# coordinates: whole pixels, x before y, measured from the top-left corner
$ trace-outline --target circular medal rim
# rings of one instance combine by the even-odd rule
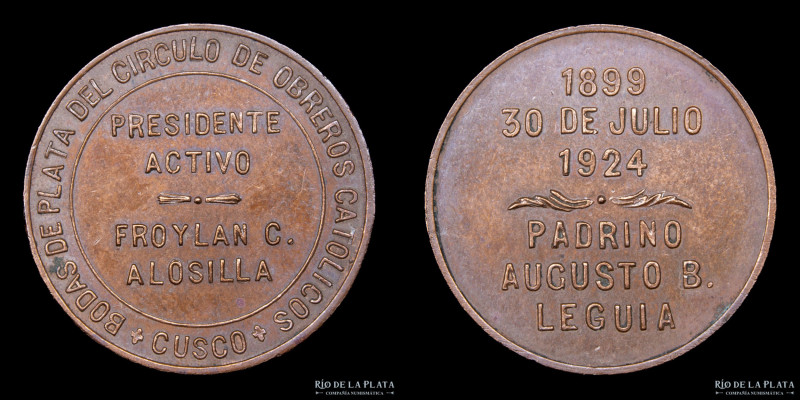
[[[215,374],[245,369],[282,355],[296,346],[319,328],[341,304],[351,288],[363,261],[370,238],[375,214],[375,186],[371,160],[362,132],[350,108],[328,79],[312,64],[290,48],[266,36],[244,29],[219,24],[190,23],[165,26],[138,34],[115,45],[94,58],[69,80],[49,107],[35,135],[26,166],[23,199],[27,233],[32,254],[40,275],[51,294],[66,313],[81,330],[95,341],[123,358],[154,369],[169,372],[195,374]],[[214,31],[244,37],[261,43],[282,53],[307,70],[329,93],[333,102],[338,106],[351,129],[362,161],[365,192],[365,211],[361,242],[356,250],[355,261],[328,305],[317,317],[302,330],[288,340],[268,351],[240,361],[221,365],[196,367],[167,364],[152,360],[129,352],[96,333],[72,312],[53,285],[45,270],[35,242],[29,205],[32,168],[39,142],[56,108],[62,101],[71,88],[100,62],[123,48],[150,37],[181,31]]]
[[[519,44],[496,59],[482,70],[459,95],[440,128],[431,155],[427,172],[425,198],[426,225],[431,246],[438,265],[449,287],[462,307],[491,337],[518,354],[548,367],[581,374],[614,374],[632,372],[652,367],[676,358],[697,346],[722,326],[736,311],[753,286],[764,264],[771,240],[774,226],[776,203],[776,190],[772,159],[762,130],[748,104],[728,79],[706,59],[684,45],[661,35],[642,29],[616,25],[596,24],[569,27],[542,34]],[[588,33],[609,33],[629,35],[652,41],[676,51],[692,60],[717,79],[733,98],[748,121],[754,133],[763,159],[767,182],[768,202],[767,216],[760,253],[745,285],[729,308],[710,326],[687,343],[663,354],[653,356],[647,360],[616,366],[592,366],[571,364],[550,359],[523,348],[502,335],[475,310],[456,284],[445,259],[439,242],[434,207],[434,187],[439,156],[452,123],[466,101],[480,84],[500,66],[525,50],[557,38]]]

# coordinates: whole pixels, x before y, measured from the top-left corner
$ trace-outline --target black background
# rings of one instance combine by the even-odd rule
[[[13,311],[4,323],[6,363],[14,368],[10,385],[30,385],[28,378],[36,379],[35,393],[67,393],[77,391],[93,396],[177,394],[271,396],[283,394],[285,398],[326,398],[315,394],[315,381],[393,381],[394,394],[382,398],[415,398],[427,395],[452,397],[477,394],[496,398],[562,395],[572,398],[594,395],[613,395],[618,398],[675,396],[714,397],[716,380],[793,380],[797,386],[797,300],[797,272],[793,201],[796,165],[792,148],[798,125],[795,102],[800,80],[793,58],[795,35],[779,16],[766,10],[638,8],[606,5],[602,11],[569,4],[551,4],[549,8],[513,8],[500,2],[433,11],[428,4],[342,10],[329,5],[277,4],[201,4],[167,10],[151,8],[90,11],[85,9],[36,10],[20,15],[16,30],[7,31],[5,43],[13,45],[5,63],[7,85],[5,94],[6,138],[12,139],[7,179],[9,206],[6,248],[13,255],[5,267],[6,308]],[[245,370],[212,376],[190,376],[156,371],[124,359],[85,336],[51,296],[29,252],[21,199],[26,158],[41,120],[60,91],[80,69],[105,50],[141,32],[178,23],[215,23],[243,28],[271,38],[292,49],[321,70],[343,96],[359,123],[371,155],[376,185],[376,217],[369,246],[358,277],[344,301],[323,326],[287,354]],[[680,42],[708,59],[739,89],[760,122],[771,151],[778,190],[778,212],[769,256],[753,290],[730,320],[696,348],[674,360],[643,371],[613,376],[585,376],[551,369],[515,354],[486,334],[460,306],[446,284],[431,251],[424,220],[424,185],[430,153],[443,119],[463,89],[486,65],[521,42],[555,29],[590,23],[620,24],[646,29]]]

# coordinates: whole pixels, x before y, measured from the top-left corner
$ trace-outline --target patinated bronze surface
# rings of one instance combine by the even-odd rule
[[[650,32],[624,27],[600,25],[564,29],[537,37],[514,48],[485,68],[461,94],[441,127],[429,164],[426,189],[426,216],[431,245],[446,280],[463,307],[494,338],[519,354],[548,366],[578,373],[605,374],[628,372],[658,365],[695,347],[723,324],[735,311],[753,285],[764,262],[772,233],[776,203],[772,163],[764,137],[750,108],[727,79],[707,61],[680,44]]]
[[[337,308],[356,276],[368,241],[374,213],[373,179],[369,157],[359,127],[340,95],[320,73],[293,51],[263,36],[234,28],[212,25],[179,25],[148,32],[121,43],[93,60],[62,91],[43,120],[29,155],[24,194],[30,244],[42,277],[57,301],[87,335],[124,357],[153,368],[184,373],[214,373],[243,368],[285,353],[313,331]]]

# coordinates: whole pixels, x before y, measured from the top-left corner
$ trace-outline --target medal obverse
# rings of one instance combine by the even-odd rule
[[[29,240],[40,273],[56,300],[81,328],[95,340],[124,357],[153,368],[184,373],[218,373],[248,367],[287,352],[319,326],[339,304],[355,278],[366,248],[374,214],[374,186],[369,156],[358,125],[338,92],[313,66],[286,47],[255,33],[219,25],[179,25],[152,31],[127,40],[96,58],[65,87],[42,122],[30,153],[24,191]]]

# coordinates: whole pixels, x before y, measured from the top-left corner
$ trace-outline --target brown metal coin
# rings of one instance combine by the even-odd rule
[[[61,306],[90,337],[126,358],[157,369],[188,373],[215,373],[244,368],[282,354],[313,332],[335,310],[354,280],[367,245],[374,214],[374,186],[369,156],[357,123],[337,91],[313,66],[289,49],[263,36],[230,27],[210,25],[179,25],[151,31],[121,43],[93,60],[61,92],[42,122],[29,156],[24,193],[29,240],[40,274]]]
[[[704,59],[682,45],[658,35],[633,28],[599,25],[564,29],[539,36],[512,49],[483,70],[462,93],[441,127],[429,165],[426,190],[426,216],[431,243],[444,277],[463,307],[491,336],[519,354],[551,367],[579,373],[604,374],[630,372],[663,363],[698,345],[732,316],[754,283],[763,264],[771,238],[776,204],[772,163],[764,137],[749,107],[729,81]]]

